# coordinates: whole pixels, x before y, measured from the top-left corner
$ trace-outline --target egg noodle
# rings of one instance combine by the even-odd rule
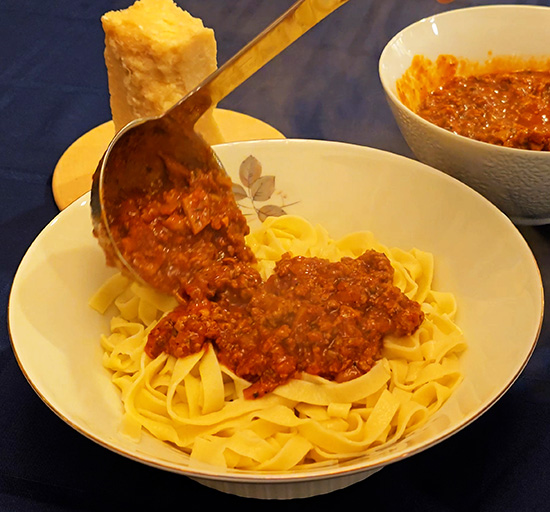
[[[387,336],[384,340],[381,358],[369,372],[351,381],[336,383],[308,374],[282,385],[260,399],[245,399],[242,392],[249,384],[218,363],[215,351],[209,346],[198,353],[179,359],[164,353],[152,360],[144,351],[148,334],[159,318],[177,305],[175,300],[117,274],[110,278],[92,298],[89,304],[102,314],[110,315],[110,333],[101,337],[105,367],[112,372],[112,381],[119,388],[123,405],[122,431],[137,441],[144,430],[161,440],[171,443],[190,455],[190,463],[206,463],[235,469],[280,471],[331,464],[360,456],[369,448],[396,441],[424,423],[447,399],[463,379],[458,357],[466,347],[463,334],[455,323],[456,302],[453,294],[432,290],[434,264],[432,254],[415,249],[408,251],[382,246],[370,232],[356,232],[337,240],[331,239],[325,229],[296,216],[269,217],[259,229],[247,236],[247,242],[256,255],[262,277],[267,278],[283,253],[339,260],[345,256],[358,257],[369,248],[385,253],[395,269],[394,283],[410,298],[420,303],[426,318],[413,335],[399,338]]]

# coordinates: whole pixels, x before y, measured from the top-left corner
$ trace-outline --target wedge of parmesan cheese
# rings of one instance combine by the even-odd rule
[[[162,114],[176,103],[217,68],[217,50],[214,30],[205,27],[202,21],[180,8],[171,0],[139,0],[125,10],[107,12],[101,19],[105,37],[105,61],[107,69],[112,119],[117,132],[128,123],[134,119]],[[197,129],[210,145],[222,142],[221,133],[210,110],[197,122]]]

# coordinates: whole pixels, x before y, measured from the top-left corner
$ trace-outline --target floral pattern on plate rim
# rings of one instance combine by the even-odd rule
[[[240,183],[232,182],[232,188],[235,199],[243,211],[245,217],[256,216],[262,222],[269,217],[278,217],[287,214],[286,208],[298,203],[286,203],[286,195],[281,191],[276,189],[275,184],[276,179],[274,175],[264,175],[262,163],[254,155],[250,155],[241,162],[239,169],[239,177]],[[265,203],[275,196],[279,196],[280,204],[275,204],[271,202],[260,206],[256,203]]]

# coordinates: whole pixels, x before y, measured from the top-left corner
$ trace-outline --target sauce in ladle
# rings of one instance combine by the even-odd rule
[[[110,227],[112,236],[116,239],[118,248],[124,258],[146,282],[162,292],[176,296],[180,301],[189,299],[212,298],[229,287],[247,288],[260,281],[259,275],[250,264],[255,261],[253,253],[245,244],[245,237],[249,230],[246,220],[232,196],[231,179],[217,169],[207,172],[202,169],[196,172],[185,170],[181,164],[164,158],[168,178],[158,182],[158,186],[146,194],[128,191],[119,203],[110,205],[111,220]]]

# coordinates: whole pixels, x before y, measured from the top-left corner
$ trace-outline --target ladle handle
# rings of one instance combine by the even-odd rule
[[[168,114],[176,118],[184,114],[188,121],[190,115],[197,119],[209,108],[215,105],[287,47],[335,10],[349,0],[299,0],[291,6],[288,10],[217,70],[204,80],[200,85],[174,106]]]

